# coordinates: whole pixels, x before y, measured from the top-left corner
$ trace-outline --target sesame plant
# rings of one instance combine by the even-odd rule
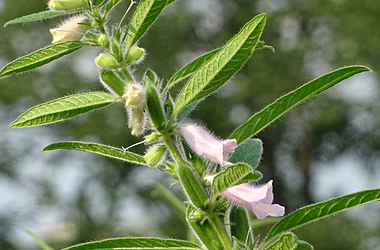
[[[347,66],[321,76],[284,95],[252,116],[235,130],[223,141],[210,133],[208,128],[189,122],[188,117],[200,102],[216,91],[241,68],[253,53],[265,48],[272,48],[260,40],[266,21],[266,14],[260,14],[254,17],[242,27],[240,31],[220,48],[211,51],[186,64],[167,81],[160,80],[159,73],[147,68],[141,80],[132,75],[136,67],[143,67],[142,61],[146,53],[145,48],[139,48],[137,44],[165,7],[169,9],[174,0],[148,0],[132,1],[121,20],[113,24],[109,22],[110,14],[121,0],[49,0],[49,10],[25,16],[9,21],[5,25],[24,23],[61,16],[67,16],[67,20],[57,27],[50,29],[53,44],[10,62],[0,71],[0,78],[31,70],[85,47],[95,47],[104,50],[94,59],[99,68],[100,81],[105,88],[104,92],[89,92],[70,95],[32,107],[12,122],[9,126],[20,128],[46,125],[62,121],[110,105],[118,105],[126,110],[131,136],[138,136],[147,148],[146,155],[140,155],[131,151],[131,147],[124,149],[101,144],[71,141],[54,143],[45,147],[44,151],[61,149],[86,151],[146,167],[155,168],[163,173],[172,176],[173,182],[181,186],[187,199],[184,203],[183,216],[194,237],[188,241],[168,238],[130,237],[108,239],[69,246],[65,250],[114,249],[206,249],[212,250],[265,249],[313,249],[312,245],[298,239],[291,230],[353,207],[380,200],[380,189],[362,191],[303,207],[291,213],[279,204],[274,204],[272,181],[259,185],[262,174],[256,170],[260,160],[263,148],[262,142],[254,136],[271,123],[296,105],[352,76],[371,69],[364,66]],[[265,236],[259,237],[250,227],[251,220],[261,220],[269,216],[282,217]],[[133,4],[137,5],[128,25],[121,25]],[[183,86],[179,92],[173,92],[172,87],[177,84]],[[39,240],[43,249],[52,249]]]

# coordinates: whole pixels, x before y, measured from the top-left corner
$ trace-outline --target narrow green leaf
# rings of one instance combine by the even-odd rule
[[[105,12],[107,13],[118,4],[121,0],[110,0],[107,4]]]
[[[191,75],[199,69],[202,65],[213,57],[216,53],[220,51],[220,48],[213,50],[195,59],[187,64],[174,74],[169,80],[167,84],[166,89],[168,90],[175,85],[175,84]]]
[[[190,104],[181,109],[178,113],[175,118],[176,122],[180,123],[179,122],[181,121],[191,113],[201,101],[202,100],[198,100],[198,101],[193,102]]]
[[[376,201],[380,201],[380,189],[375,189],[373,190],[368,190],[355,193],[331,199],[326,201],[303,207],[285,217],[278,222],[271,230],[265,240],[264,244],[276,236],[287,231],[291,230],[309,223],[326,217],[335,213],[343,211],[348,209],[354,207]]]
[[[167,6],[176,1],[177,0],[167,0],[166,6]]]
[[[231,206],[227,212],[228,224],[229,230],[232,236],[236,237],[236,239],[243,243],[247,245],[247,246],[252,244],[253,242],[252,234],[250,224],[250,218],[245,208],[236,206]]]
[[[214,199],[227,189],[233,186],[252,180],[258,179],[262,174],[255,173],[252,169],[252,167],[247,164],[243,163],[237,163],[237,164],[229,166],[222,172],[218,173],[213,179],[212,188]]]
[[[5,27],[9,25],[16,24],[24,23],[41,20],[59,16],[61,15],[65,15],[70,14],[72,13],[64,12],[60,12],[49,10],[50,11],[45,11],[37,13],[35,13],[21,17],[11,20],[5,23],[4,26]]]
[[[206,62],[212,58],[215,54],[221,50],[221,48],[218,48],[202,55],[190,62],[184,66],[171,77],[167,83],[166,89],[164,92],[168,91],[173,86],[180,81],[190,76],[195,72]],[[255,48],[255,50],[263,49],[265,45],[261,42],[259,42]]]
[[[306,242],[298,240],[296,236],[292,233],[285,233],[275,242],[267,248],[265,249],[270,250],[312,250],[313,248],[311,245]]]
[[[30,109],[23,114],[10,124],[10,127],[30,127],[44,125],[53,123],[69,119],[73,117],[105,106],[110,104],[118,98],[110,94],[102,92],[91,92],[89,93],[84,93],[80,94],[72,95],[51,101],[34,107]]]
[[[48,245],[35,234],[33,232],[29,231],[27,231],[29,235],[31,235],[41,248],[43,250],[55,250],[52,248]]]
[[[260,161],[263,150],[262,141],[259,139],[249,139],[242,144],[236,149],[234,153],[232,153],[229,159],[230,162],[235,163],[242,162],[246,163],[251,166],[253,170],[256,169]]]
[[[189,206],[186,213],[186,219],[192,230],[199,240],[206,246],[208,250],[223,250],[222,244],[219,238],[209,220],[206,220],[202,221],[203,218],[194,218],[197,210],[193,207]]]
[[[193,243],[181,240],[168,239],[154,238],[134,238],[117,238],[91,242],[75,245],[62,250],[91,250],[89,249],[98,250],[129,250],[147,250],[174,249],[172,250],[181,249],[185,249],[190,250],[194,249],[198,250],[202,250],[202,248]]]
[[[148,77],[150,79],[151,83],[153,83],[157,88],[160,87],[156,85],[158,85],[158,80],[156,75],[152,70],[148,68],[145,73],[144,75]]]
[[[259,112],[255,114],[245,123],[239,127],[231,134],[230,139],[237,139],[238,144],[240,144],[263,129],[283,114],[298,104],[303,102],[309,98],[333,86],[341,81],[361,72],[370,71],[370,69],[364,66],[349,66],[334,71],[324,75],[307,83],[282,97]]]
[[[112,158],[124,161],[148,166],[143,157],[137,154],[130,152],[126,151],[122,149],[109,146],[95,143],[90,143],[78,142],[72,141],[74,142],[60,142],[49,145],[42,150],[47,151],[59,149],[74,150],[90,152],[98,154]]]
[[[78,41],[69,41],[67,42],[59,43],[39,50],[27,55],[17,59],[8,64],[2,69],[0,73],[0,77],[8,76],[13,74],[31,70],[46,64],[65,55],[69,54],[87,45],[85,43]]]
[[[235,73],[240,69],[253,52],[256,45],[257,45],[265,24],[266,18],[265,14],[262,14],[255,17],[244,26],[239,33],[226,43],[226,45],[210,59],[199,68],[189,80],[180,93],[177,99],[173,115],[176,115],[180,110],[191,102],[193,102],[202,98],[213,92],[221,86]]]
[[[139,40],[149,27],[155,20],[161,12],[164,7],[166,6],[167,0],[141,0],[137,8],[127,29],[126,34],[127,42],[126,40],[127,50]]]
[[[116,95],[120,97],[123,96],[125,89],[125,83],[118,78],[113,71],[101,71],[100,74],[100,78],[102,83],[111,93],[115,93]]]

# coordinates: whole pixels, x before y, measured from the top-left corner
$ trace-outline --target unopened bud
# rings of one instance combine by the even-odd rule
[[[95,63],[99,66],[106,69],[113,69],[117,68],[117,64],[114,59],[110,57],[110,56],[103,53],[100,53],[95,59]]]
[[[143,106],[146,100],[146,93],[145,89],[142,85],[135,83],[130,83],[132,84],[128,84],[127,89],[125,93],[122,97],[126,99],[126,106],[132,106],[139,107]]]
[[[204,185],[207,186],[211,186],[213,182],[213,180],[215,177],[215,175],[209,175],[205,177],[204,180]]]
[[[109,43],[109,39],[108,39],[107,35],[103,34],[101,34],[98,39],[98,44],[102,46],[103,47],[107,47]]]
[[[81,24],[89,21],[88,17],[82,16],[78,16],[80,17],[76,17],[69,19],[56,28],[50,30],[51,35],[52,33],[53,39],[52,43],[60,43],[70,41],[78,41],[82,39],[84,35],[84,33],[89,27],[89,26]]]
[[[166,146],[164,145],[157,145],[153,147],[152,147],[144,157],[144,158],[146,162],[149,166],[154,166],[158,164],[162,159],[166,151]]]
[[[145,139],[145,144],[149,144],[157,140],[159,136],[158,135],[157,133],[153,133],[144,137]]]
[[[130,52],[129,53],[126,64],[131,64],[135,62],[136,62],[143,57],[144,53],[144,49],[137,47],[139,46],[134,46]]]
[[[49,6],[52,10],[61,11],[69,11],[81,9],[88,9],[89,7],[89,1],[87,0],[50,0],[49,2]]]
[[[142,108],[134,108],[136,109],[131,109],[131,111],[129,115],[130,122],[128,127],[132,129],[131,134],[133,135],[137,135],[142,133],[144,129],[144,112]]]

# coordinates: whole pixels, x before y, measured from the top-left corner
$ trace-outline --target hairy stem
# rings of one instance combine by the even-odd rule
[[[232,250],[231,242],[229,237],[223,224],[215,213],[210,213],[208,216],[208,218],[219,238],[225,250]]]

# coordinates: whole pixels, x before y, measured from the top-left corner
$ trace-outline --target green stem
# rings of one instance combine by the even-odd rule
[[[225,250],[232,250],[231,242],[229,237],[226,231],[224,226],[221,222],[217,215],[213,213],[212,213],[208,215],[209,220],[218,236]]]
[[[178,153],[171,140],[169,136],[165,133],[166,134],[162,134],[163,139],[168,148],[168,149],[171,154],[173,158],[177,164],[181,164],[181,159]]]
[[[125,78],[128,82],[132,82],[133,80],[131,76],[126,68],[126,66],[124,62],[121,67],[122,73]]]

